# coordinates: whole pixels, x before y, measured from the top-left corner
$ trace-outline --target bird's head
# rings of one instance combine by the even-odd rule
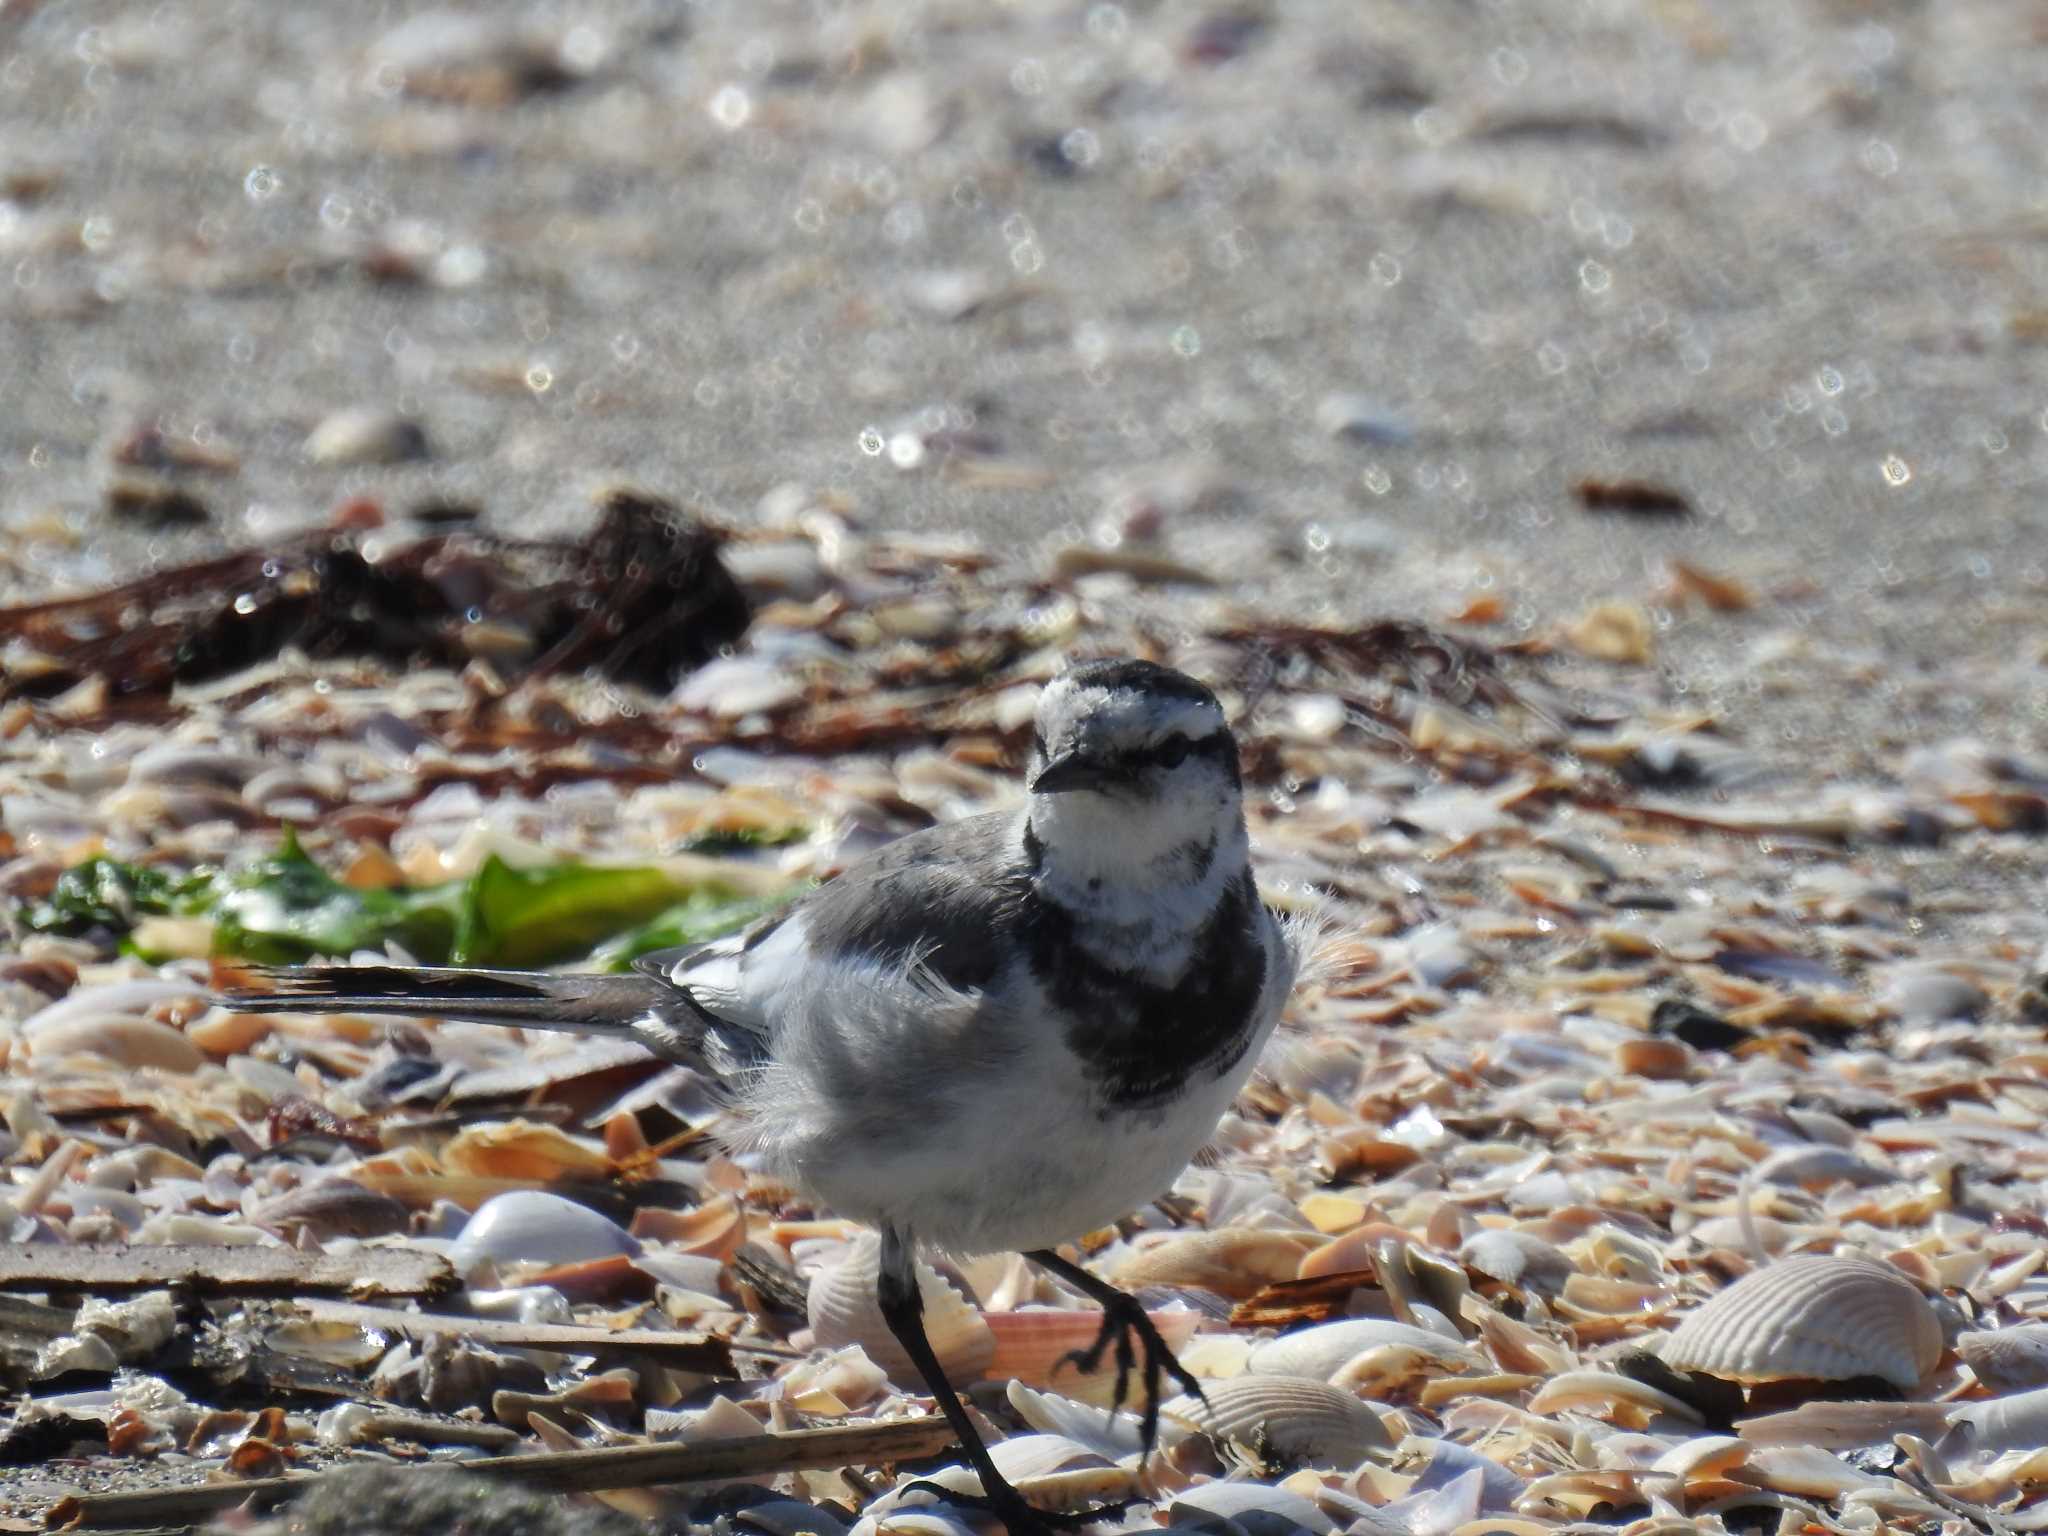
[[[1236,746],[1218,701],[1207,687],[1182,673],[1148,661],[1121,659],[1081,663],[1060,674],[1045,689],[1037,711],[1028,782],[1034,798],[1083,796],[1112,803],[1121,814],[1139,814],[1149,807],[1194,810],[1224,803],[1235,806],[1240,786]]]

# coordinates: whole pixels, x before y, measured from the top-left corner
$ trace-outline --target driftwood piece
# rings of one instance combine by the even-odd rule
[[[950,1426],[937,1418],[890,1421],[681,1445],[658,1444],[423,1465],[422,1470],[452,1466],[467,1475],[518,1479],[534,1487],[564,1492],[583,1492],[686,1482],[716,1482],[788,1471],[876,1464],[935,1455],[954,1442]],[[246,1502],[261,1507],[305,1491],[317,1478],[299,1475],[135,1492],[65,1497],[45,1513],[46,1527],[73,1529],[143,1527],[194,1519]]]
[[[312,1254],[292,1249],[195,1245],[63,1246],[52,1244],[0,1244],[0,1292],[76,1290],[101,1297],[164,1289],[189,1290],[204,1296],[296,1297],[321,1294],[363,1297],[434,1297],[454,1289],[458,1278],[442,1256],[400,1249],[363,1248],[339,1255]]]
[[[511,1320],[450,1316],[310,1298],[300,1303],[301,1309],[317,1320],[387,1330],[420,1341],[437,1336],[475,1339],[498,1347],[539,1349],[564,1353],[602,1355],[633,1354],[659,1360],[664,1366],[718,1376],[733,1375],[733,1345],[706,1333],[664,1330],[616,1330],[576,1324],[529,1324]],[[777,1348],[763,1352],[787,1353]]]

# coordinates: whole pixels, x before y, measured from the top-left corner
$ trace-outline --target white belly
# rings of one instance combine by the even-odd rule
[[[771,1170],[842,1215],[902,1232],[929,1246],[965,1255],[1056,1246],[1125,1216],[1166,1192],[1210,1134],[1255,1065],[1291,988],[1295,958],[1276,928],[1268,928],[1267,987],[1258,1002],[1247,1050],[1222,1076],[1192,1078],[1178,1097],[1158,1109],[1107,1109],[1034,984],[1013,974],[996,1001],[855,961],[785,968],[788,984],[758,993],[772,1024],[774,1063],[744,1095],[745,1129],[735,1142]]]
[[[1062,1051],[1053,1070],[1018,1068],[980,1096],[877,1146],[871,1138],[821,1138],[791,1173],[836,1211],[874,1225],[891,1225],[930,1246],[961,1255],[1057,1246],[1119,1219],[1165,1193],[1212,1131],[1243,1079],[1240,1071],[1201,1087],[1159,1112],[1098,1111],[1089,1088]]]

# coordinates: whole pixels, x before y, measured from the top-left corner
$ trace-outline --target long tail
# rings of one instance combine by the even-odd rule
[[[579,1034],[646,1040],[644,1022],[651,1014],[675,1012],[679,991],[655,977],[635,975],[551,975],[519,971],[370,965],[293,968],[259,966],[237,967],[243,980],[222,990],[217,1001],[230,1010],[245,1012],[365,1013],[417,1016],[555,1030]]]

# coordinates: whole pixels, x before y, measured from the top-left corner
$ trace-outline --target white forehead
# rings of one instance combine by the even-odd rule
[[[1150,738],[1178,733],[1193,740],[1212,735],[1226,725],[1223,713],[1215,701],[1127,686],[1107,687],[1078,683],[1070,677],[1059,677],[1048,684],[1040,700],[1037,719],[1042,733],[1052,740],[1074,732]]]

